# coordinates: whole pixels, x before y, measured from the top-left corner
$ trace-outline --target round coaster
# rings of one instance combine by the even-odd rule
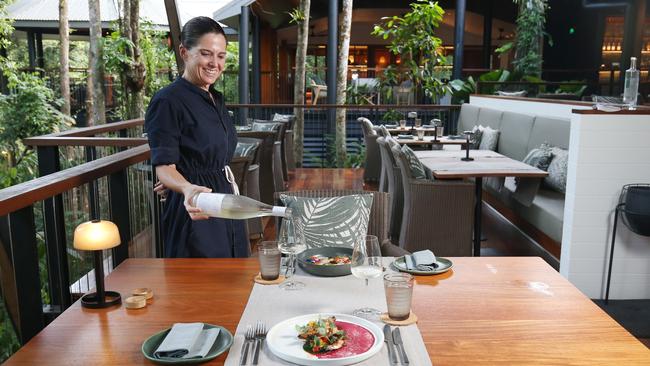
[[[138,288],[133,290],[132,291],[132,295],[137,296],[145,296],[147,300],[153,298],[153,291],[149,288]]]
[[[147,300],[145,296],[132,296],[127,298],[124,302],[127,309],[139,309],[144,308],[147,304]]]
[[[284,275],[280,275],[277,279],[273,280],[265,280],[261,278],[261,274],[259,273],[254,277],[254,282],[264,285],[270,285],[279,284],[285,281],[285,277]]]
[[[388,313],[383,313],[380,315],[380,319],[385,323],[390,325],[399,326],[414,324],[416,323],[418,319],[416,315],[412,312],[410,312],[410,314],[408,318],[404,320],[393,320],[389,318]]]

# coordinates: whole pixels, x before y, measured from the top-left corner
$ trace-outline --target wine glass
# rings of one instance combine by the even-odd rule
[[[279,233],[278,243],[278,247],[281,252],[289,255],[289,260],[286,275],[286,281],[281,284],[280,288],[284,290],[299,290],[305,287],[304,282],[294,281],[293,278],[295,255],[305,250],[306,246],[299,229],[297,230],[292,218],[288,217],[284,217],[282,220]]]
[[[356,277],[365,280],[366,288],[368,288],[368,279],[380,277],[383,271],[382,260],[378,238],[373,235],[366,235],[358,238],[354,246],[351,262],[351,272]],[[382,312],[373,308],[365,307],[353,310],[353,315],[368,319],[371,319],[379,315]]]

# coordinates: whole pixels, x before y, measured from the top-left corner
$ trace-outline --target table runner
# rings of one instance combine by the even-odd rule
[[[241,349],[244,341],[244,335],[247,325],[254,325],[259,320],[264,321],[269,329],[276,324],[286,319],[301,315],[316,313],[338,313],[351,314],[354,309],[365,307],[373,307],[383,312],[387,311],[382,277],[370,280],[367,289],[363,280],[350,275],[342,277],[317,277],[306,274],[299,267],[296,272],[295,279],[306,284],[304,289],[297,291],[283,291],[276,285],[267,286],[255,284],[236,330],[232,347],[225,362],[226,366],[239,366]],[[401,326],[400,328],[404,344],[411,366],[432,365],[417,325]],[[260,353],[259,365],[291,365],[272,354],[265,345]],[[382,346],[381,352],[357,365],[387,365],[389,360],[386,347]],[[392,271],[390,264],[394,258],[387,258],[382,259],[387,271]],[[381,329],[385,325],[377,319],[376,323]]]

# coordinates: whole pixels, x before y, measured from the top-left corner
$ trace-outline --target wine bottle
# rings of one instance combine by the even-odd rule
[[[291,217],[291,209],[286,207],[268,205],[245,196],[228,194],[212,193],[200,193],[193,197],[193,206],[200,208],[207,216],[234,219],[246,219],[265,216],[274,216]]]
[[[631,57],[630,67],[625,73],[624,93],[623,98],[623,103],[628,105],[629,109],[635,109],[637,98],[639,82],[640,75],[639,71],[636,67],[636,57]]]

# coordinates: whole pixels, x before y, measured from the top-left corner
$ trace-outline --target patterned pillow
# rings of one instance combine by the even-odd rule
[[[405,145],[401,147],[402,154],[404,153],[409,163],[409,167],[411,172],[412,177],[416,179],[427,179],[426,171],[423,165],[414,153],[412,149]]]
[[[252,143],[237,142],[236,148],[234,154],[235,157],[251,157],[255,154],[256,146],[258,144]]]
[[[500,131],[492,128],[488,126],[487,127],[479,126],[479,130],[481,131],[481,136],[479,146],[478,148],[481,150],[489,150],[496,151],[497,148]]]
[[[481,126],[474,126],[471,131],[474,133],[470,136],[470,149],[479,149],[483,131],[482,132]]]
[[[277,122],[291,122],[296,119],[294,114],[281,114],[275,113],[272,118],[272,121]]]
[[[392,136],[388,130],[384,125],[380,125],[380,135],[384,137]]]
[[[522,161],[522,162],[541,170],[547,171],[553,156],[552,152],[552,148],[549,144],[545,142],[538,147],[531,150]],[[520,179],[520,177],[515,177],[515,182],[518,186]]]
[[[544,178],[544,183],[552,189],[562,193],[566,193],[567,168],[568,162],[568,150],[557,147],[553,147],[552,150],[553,157],[548,167],[548,176]]]
[[[254,131],[262,131],[267,132],[276,131],[281,128],[283,122],[276,122],[278,123],[270,122],[254,122],[253,121],[251,130]]]
[[[303,234],[307,248],[326,247],[347,247],[352,248],[357,238],[367,234],[368,224],[373,198],[373,194],[363,194],[333,197],[324,197],[318,198],[293,196],[281,193],[280,198],[284,204],[292,209],[297,230]]]

